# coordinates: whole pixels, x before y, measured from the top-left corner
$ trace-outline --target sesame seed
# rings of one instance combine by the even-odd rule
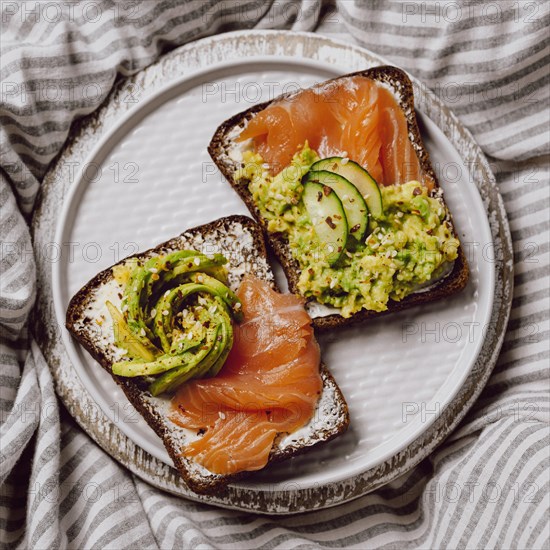
[[[202,275],[198,275],[197,278],[198,281],[202,283],[204,281],[204,277]]]
[[[220,410],[219,414],[219,418],[223,420],[226,419],[226,415],[222,412]]]
[[[284,196],[282,194],[278,193],[276,193],[274,197],[275,199],[280,201],[284,200]]]
[[[162,315],[164,316],[168,316],[169,315],[169,311],[166,309],[162,311]]]
[[[189,340],[192,340],[193,338],[193,333],[191,332],[189,332],[187,336],[188,341]]]
[[[345,157],[344,157],[341,162],[342,165],[346,165],[349,161],[349,158]]]
[[[199,266],[201,262],[199,257],[195,257],[194,261],[195,265]]]
[[[145,329],[143,328],[141,328],[140,333],[141,336],[145,336],[146,334]]]
[[[149,271],[152,273],[158,273],[158,269],[153,267],[154,268],[150,268]]]
[[[156,315],[157,311],[154,307],[151,311],[151,316],[153,319]]]

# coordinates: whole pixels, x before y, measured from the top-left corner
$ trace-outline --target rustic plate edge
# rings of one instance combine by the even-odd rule
[[[491,321],[486,340],[474,367],[463,388],[426,432],[405,449],[383,464],[345,482],[304,490],[292,486],[289,490],[270,493],[268,499],[259,491],[251,501],[251,490],[230,486],[224,496],[200,497],[188,491],[175,470],[155,459],[136,446],[89,401],[81,407],[82,397],[87,395],[67,360],[60,337],[60,326],[48,326],[48,319],[52,320],[53,306],[47,292],[40,292],[32,322],[33,332],[51,368],[58,394],[71,414],[99,445],[131,471],[154,486],[174,494],[223,507],[272,514],[290,514],[331,507],[358,497],[376,489],[407,471],[431,453],[462,419],[483,389],[495,364],[502,344],[510,310],[513,286],[513,270],[511,238],[503,203],[487,161],[470,134],[434,94],[424,89],[425,94],[422,109],[447,135],[455,147],[462,153],[464,147],[471,147],[467,158],[473,158],[473,175],[487,211],[495,245],[502,250],[503,258],[495,267],[497,281]],[[70,182],[71,167],[66,162],[75,155],[82,161],[98,139],[95,131],[103,129],[128,110],[144,90],[152,92],[180,74],[182,63],[190,72],[227,58],[228,49],[235,51],[249,48],[258,55],[296,55],[318,59],[322,48],[329,47],[322,54],[328,59],[330,49],[340,50],[340,55],[357,55],[370,65],[384,63],[384,59],[360,48],[310,33],[291,33],[284,31],[242,31],[212,37],[178,48],[136,75],[118,83],[103,107],[82,121],[44,180],[40,201],[33,218],[32,229],[39,280],[50,282],[50,264],[40,247],[52,242],[55,229],[55,206],[54,189],[63,196]]]

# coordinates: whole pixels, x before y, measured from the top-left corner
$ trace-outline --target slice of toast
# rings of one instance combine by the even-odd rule
[[[262,217],[249,191],[249,181],[244,178],[235,181],[235,173],[243,164],[233,152],[235,148],[235,139],[253,116],[271,103],[300,92],[294,92],[254,106],[232,117],[220,125],[209,144],[209,154],[224,176],[243,200],[252,214],[262,227],[269,244],[280,262],[288,280],[289,288],[292,292],[298,293],[297,286],[301,271],[298,263],[292,255],[286,237],[280,233],[268,233],[266,221]],[[389,300],[387,311],[377,312],[364,309],[347,318],[340,315],[335,308],[318,307],[317,302],[310,301],[307,307],[317,329],[328,329],[366,320],[414,306],[438,300],[456,293],[466,286],[470,274],[463,249],[459,246],[457,259],[443,277],[428,287],[408,295],[400,301]],[[443,200],[443,193],[430,162],[429,155],[424,146],[416,118],[412,84],[406,73],[396,67],[381,66],[339,77],[364,76],[384,84],[392,91],[407,120],[409,138],[418,157],[422,169],[435,183],[434,194]],[[448,212],[448,219],[452,227],[452,218]],[[453,234],[457,236],[453,225]]]
[[[66,318],[66,327],[79,342],[114,379],[124,392],[128,399],[162,440],[171,458],[190,489],[200,494],[220,493],[228,482],[244,475],[238,474],[232,476],[213,474],[198,464],[184,457],[182,451],[187,444],[199,436],[194,431],[181,428],[166,418],[171,403],[169,397],[154,397],[134,379],[112,375],[111,364],[120,358],[120,350],[114,343],[112,322],[104,301],[109,300],[120,309],[123,286],[114,278],[113,266],[98,274],[73,297],[69,305]],[[230,216],[187,231],[181,235],[135,256],[144,259],[182,249],[193,249],[206,254],[221,253],[228,259],[228,281],[231,288],[236,290],[245,274],[250,273],[268,282],[277,290],[273,274],[267,259],[266,251],[260,228],[253,220],[245,216]],[[302,453],[318,443],[330,440],[344,432],[349,425],[349,415],[345,400],[334,379],[325,366],[321,365],[323,390],[311,421],[296,434],[278,434],[268,462],[278,461]]]

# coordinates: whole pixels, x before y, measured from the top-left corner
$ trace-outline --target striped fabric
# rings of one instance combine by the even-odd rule
[[[96,2],[2,2],[0,230],[2,240],[0,302],[0,545],[12,548],[87,547],[236,548],[549,548],[549,543],[549,287],[549,41],[550,5],[543,1],[421,1],[368,2],[305,0],[180,1]],[[75,424],[57,401],[48,367],[25,327],[37,287],[27,224],[43,175],[67,138],[73,120],[98,108],[117,78],[140,70],[171,48],[206,35],[231,29],[252,27],[310,30],[366,46],[422,79],[465,123],[488,155],[505,201],[514,241],[515,263],[515,292],[510,322],[497,368],[475,406],[445,444],[412,471],[374,493],[334,509],[282,519],[272,519],[212,508],[166,495],[135,478],[99,448]]]

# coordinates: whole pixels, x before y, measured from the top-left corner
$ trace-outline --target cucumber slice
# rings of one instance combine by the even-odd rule
[[[348,236],[348,223],[342,203],[332,188],[313,181],[305,181],[302,199],[312,222],[315,232],[322,246],[321,253],[325,256],[330,266],[336,263],[345,250]]]
[[[351,160],[344,161],[343,157],[331,157],[315,162],[310,169],[318,171],[323,170],[329,171],[340,175],[349,180],[357,188],[364,198],[370,213],[376,219],[380,219],[383,214],[383,205],[380,190],[376,182],[368,172],[357,163]]]
[[[340,200],[344,209],[346,215],[349,232],[349,234],[359,241],[364,239],[368,226],[368,208],[361,194],[355,186],[347,179],[339,174],[323,170],[319,171],[310,171],[304,176],[304,183],[310,181],[322,184],[332,188]]]

